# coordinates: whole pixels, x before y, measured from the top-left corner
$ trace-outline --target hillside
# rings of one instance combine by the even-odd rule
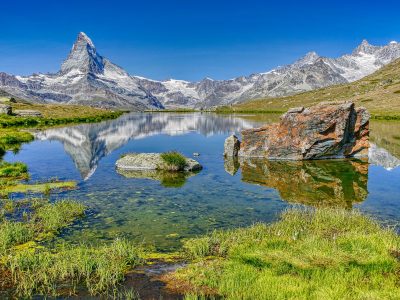
[[[310,106],[323,101],[341,101],[348,100],[356,102],[359,105],[365,106],[377,118],[400,118],[400,58],[372,74],[352,83],[342,84],[285,97],[271,98],[264,98],[255,100],[251,100],[234,106],[222,108],[220,111],[230,111],[237,112],[241,111],[252,112],[282,112],[291,107],[304,106]]]

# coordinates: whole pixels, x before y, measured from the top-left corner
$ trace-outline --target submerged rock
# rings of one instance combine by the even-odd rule
[[[327,102],[308,108],[297,108],[291,109],[281,117],[281,121],[278,123],[266,125],[260,128],[250,129],[242,131],[242,140],[240,147],[239,156],[248,157],[255,157],[273,159],[300,160],[341,158],[354,157],[367,157],[369,145],[369,114],[365,108],[361,107],[356,109],[353,102],[331,103]]]
[[[170,167],[168,166],[162,158],[160,153],[131,153],[124,156],[117,160],[116,165],[117,169],[122,170],[128,171],[143,170],[160,170],[171,171]],[[183,171],[188,172],[200,171],[202,167],[195,159],[186,158],[186,164]]]
[[[224,156],[227,157],[236,157],[240,148],[240,142],[238,138],[234,135],[230,135],[225,141],[224,146]]]

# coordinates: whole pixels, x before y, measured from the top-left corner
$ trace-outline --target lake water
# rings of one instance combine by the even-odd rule
[[[23,146],[19,154],[7,153],[4,160],[25,162],[29,168],[32,181],[45,181],[54,177],[64,180],[75,180],[79,182],[77,190],[53,194],[52,198],[69,198],[78,199],[90,207],[88,216],[67,230],[57,241],[98,243],[120,237],[127,237],[153,246],[159,250],[174,250],[179,248],[181,239],[200,235],[216,229],[247,226],[260,221],[270,222],[276,219],[281,211],[292,205],[323,206],[336,206],[359,209],[377,218],[382,222],[394,225],[400,221],[400,122],[371,122],[371,139],[374,144],[369,161],[354,160],[294,162],[272,162],[256,160],[247,160],[240,162],[224,159],[222,155],[224,139],[232,133],[239,134],[241,129],[255,127],[278,118],[272,115],[260,116],[244,115],[240,116],[193,113],[189,114],[173,113],[126,114],[115,120],[100,123],[50,129],[36,133],[36,140]],[[202,171],[187,178],[161,175],[151,179],[148,174],[133,174],[128,178],[115,172],[115,162],[122,154],[130,152],[162,152],[176,149],[190,158],[195,151],[201,154],[197,159],[204,167]]]

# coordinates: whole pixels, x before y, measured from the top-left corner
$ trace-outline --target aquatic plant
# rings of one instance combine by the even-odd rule
[[[19,222],[13,222],[5,221],[0,223],[0,257],[8,249],[13,246],[20,244],[25,243],[32,239],[34,236],[34,230],[32,225]]]
[[[63,200],[53,203],[48,203],[36,209],[34,216],[34,221],[38,224],[37,227],[40,227],[41,230],[46,232],[53,231],[57,231],[62,228],[69,224],[78,217],[83,216],[86,208],[82,203],[76,201],[70,200]]]
[[[229,299],[316,299],[320,298],[341,299],[355,299],[368,298],[383,299],[396,298],[400,292],[398,281],[400,246],[400,239],[393,231],[383,228],[376,222],[358,212],[324,208],[316,210],[289,210],[282,215],[281,220],[271,225],[257,224],[248,228],[225,231],[216,231],[205,237],[187,240],[183,246],[187,256],[195,261],[188,266],[176,272],[173,279],[192,287],[186,291],[191,294],[214,293]]]
[[[182,154],[176,151],[171,151],[169,152],[165,152],[161,154],[161,157],[164,162],[167,166],[167,168],[176,171],[181,171],[185,168],[186,164],[187,164],[186,159]]]

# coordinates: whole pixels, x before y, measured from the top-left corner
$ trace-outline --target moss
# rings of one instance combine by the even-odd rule
[[[47,194],[55,190],[68,190],[76,188],[76,181],[60,181],[58,182],[52,182],[32,184],[16,183],[8,185],[3,186],[1,192],[0,190],[0,195],[6,195],[12,193],[38,193]]]

